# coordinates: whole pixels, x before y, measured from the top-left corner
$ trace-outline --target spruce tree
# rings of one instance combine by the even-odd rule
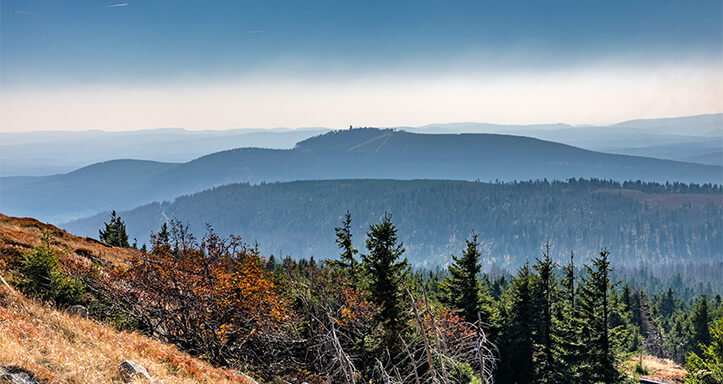
[[[355,256],[359,251],[352,246],[351,221],[351,216],[348,209],[340,227],[335,227],[336,239],[336,245],[341,249],[340,260],[336,263],[346,271],[347,271],[353,282],[356,282],[357,271],[356,270],[356,261]]]
[[[669,288],[662,296],[659,301],[657,310],[659,314],[662,318],[666,319],[672,316],[674,312],[676,307],[676,303],[674,295],[672,288]]]
[[[576,280],[575,272],[574,257],[574,253],[571,252],[569,261],[562,269],[562,273],[563,275],[561,283],[562,291],[561,295],[562,303],[566,304],[567,308],[576,309],[576,288],[575,284]]]
[[[581,357],[584,346],[580,342],[580,330],[582,326],[579,316],[577,306],[576,278],[574,260],[574,254],[571,253],[569,261],[562,269],[562,276],[560,293],[554,307],[555,313],[555,322],[556,332],[552,335],[555,340],[557,361],[554,375],[556,383],[571,384],[585,381],[579,374],[578,366],[581,361]]]
[[[151,253],[160,254],[166,252],[170,252],[172,249],[170,242],[170,235],[167,223],[163,223],[158,233],[151,232]]]
[[[709,333],[711,340],[710,345],[701,345],[701,351],[700,355],[696,353],[692,352],[688,355],[686,363],[686,384],[705,384],[714,383],[718,384],[723,383],[723,316],[714,321],[709,328]]]
[[[99,230],[100,240],[108,244],[115,246],[129,248],[128,236],[126,232],[126,227],[120,216],[117,216],[116,212],[114,209],[111,214],[110,223],[104,223],[106,229],[102,230]]]
[[[170,241],[170,236],[168,231],[168,227],[167,223],[163,223],[159,232],[158,233],[158,243],[164,245],[169,245]]]
[[[362,255],[362,259],[369,281],[369,288],[372,300],[380,309],[376,316],[376,320],[386,328],[388,341],[395,340],[404,325],[404,315],[402,285],[408,270],[408,263],[406,258],[399,260],[404,252],[403,244],[398,241],[397,229],[391,220],[391,215],[385,213],[380,224],[370,225],[366,241],[366,247],[369,251],[367,255]]]
[[[602,250],[597,257],[592,260],[592,266],[585,265],[586,275],[580,288],[580,311],[582,323],[582,342],[586,347],[584,356],[582,377],[588,382],[615,383],[620,381],[620,375],[615,366],[615,361],[609,334],[609,318],[611,311],[611,304],[609,300],[608,293],[612,286],[609,279],[610,267],[608,250]]]
[[[453,262],[448,268],[449,274],[440,285],[443,294],[441,298],[443,302],[450,305],[468,322],[473,323],[477,321],[479,313],[481,320],[486,323],[489,319],[488,313],[483,310],[483,297],[478,276],[481,271],[478,235],[473,232],[471,240],[466,240],[466,247],[461,257],[452,256]]]
[[[537,275],[534,280],[534,291],[533,296],[536,302],[536,307],[538,315],[535,322],[535,335],[537,354],[536,374],[537,382],[548,383],[552,381],[552,376],[556,369],[555,364],[555,348],[553,345],[553,328],[552,307],[555,299],[557,287],[554,272],[554,264],[550,257],[550,244],[546,243],[543,255],[543,259],[536,258],[536,263],[533,268],[537,271]]]
[[[698,355],[702,355],[702,346],[710,344],[711,340],[709,329],[709,315],[707,295],[702,295],[700,299],[696,302],[690,318],[691,326],[690,351]]]
[[[528,264],[525,264],[512,279],[509,292],[503,296],[504,305],[502,309],[502,328],[497,343],[500,353],[500,364],[497,373],[497,382],[508,383],[534,383],[533,329],[532,324],[536,315],[532,295],[532,275]]]

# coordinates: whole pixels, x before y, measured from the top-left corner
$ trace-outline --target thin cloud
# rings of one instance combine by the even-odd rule
[[[106,8],[123,7],[128,6],[128,3],[119,3],[115,4],[107,5]]]
[[[16,10],[15,13],[19,14],[28,15],[32,15],[32,13],[28,11],[18,10]]]
[[[263,30],[250,30],[246,32],[249,34],[256,34],[263,33]]]

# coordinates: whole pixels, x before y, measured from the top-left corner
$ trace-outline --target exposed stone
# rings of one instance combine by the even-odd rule
[[[0,367],[0,383],[4,383],[6,382],[14,384],[38,384],[31,374],[23,370],[18,368],[10,367],[6,368]]]
[[[85,307],[81,305],[74,305],[69,308],[68,311],[70,314],[81,317],[82,318],[88,318],[88,309]]]
[[[124,360],[119,366],[119,368],[122,378],[126,381],[130,381],[141,378],[144,378],[151,381],[151,377],[145,367],[142,366],[134,362],[128,360]]]
[[[240,377],[244,380],[245,380],[245,383],[250,384],[258,384],[258,382],[249,376],[240,371],[236,370],[232,370],[231,372],[236,375]]]

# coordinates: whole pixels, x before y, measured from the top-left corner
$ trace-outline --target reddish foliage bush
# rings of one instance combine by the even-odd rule
[[[282,336],[282,325],[287,316],[286,304],[278,294],[273,280],[267,271],[262,256],[246,245],[238,237],[220,238],[210,227],[200,243],[188,231],[188,227],[173,221],[169,235],[152,234],[152,251],[133,260],[131,268],[124,272],[108,274],[108,287],[114,296],[114,301],[123,303],[126,311],[141,323],[148,331],[193,353],[217,363],[229,364],[238,359],[254,360],[263,352],[256,349]]]

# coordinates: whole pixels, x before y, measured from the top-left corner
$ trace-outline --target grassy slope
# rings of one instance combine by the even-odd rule
[[[651,373],[647,375],[642,376],[646,378],[671,383],[685,383],[685,369],[679,365],[668,359],[662,359],[647,355],[643,355],[643,366]],[[627,374],[632,375],[635,364],[639,361],[639,357],[633,357],[629,360],[624,362],[624,369]]]
[[[43,223],[35,219],[29,218],[18,218],[0,214],[0,262],[10,263],[18,258],[20,254],[40,245],[44,235],[50,235],[50,247],[69,257],[81,261],[89,261],[85,255],[98,258],[115,266],[122,267],[126,266],[126,261],[134,254],[140,252],[133,249],[113,247],[91,239],[75,236],[63,231],[52,225]]]
[[[151,376],[166,383],[252,383],[228,370],[213,367],[180,351],[175,347],[136,333],[120,332],[108,326],[92,320],[78,318],[61,311],[26,298],[2,285],[0,291],[0,363],[5,366],[20,367],[36,376],[40,382],[55,383],[111,383],[122,382],[117,366],[124,360],[131,360],[146,367]]]
[[[146,367],[151,376],[166,383],[254,383],[228,370],[213,367],[205,362],[192,357],[172,346],[136,333],[118,331],[112,327],[93,320],[74,317],[63,311],[30,299],[0,283],[0,366],[13,366],[22,368],[34,374],[41,383],[111,383],[122,382],[117,365],[127,358]],[[68,234],[51,225],[44,224],[34,219],[16,218],[0,215],[0,275],[9,276],[9,268],[21,253],[40,244],[43,233],[50,233],[52,247],[63,252],[64,256],[89,263],[85,254],[99,256],[116,266],[123,267],[129,255],[138,251],[113,247]]]

